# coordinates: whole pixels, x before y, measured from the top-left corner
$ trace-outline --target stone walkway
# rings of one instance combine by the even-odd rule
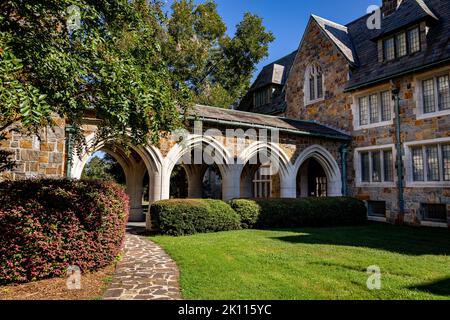
[[[178,282],[179,278],[179,272],[175,263],[159,246],[139,235],[128,233],[126,239],[123,259],[118,265],[112,282],[109,288],[104,295],[104,300],[176,300],[181,299],[180,291]]]

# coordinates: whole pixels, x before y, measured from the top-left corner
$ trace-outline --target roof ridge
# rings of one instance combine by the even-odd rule
[[[346,26],[333,21],[319,16],[314,14],[311,14],[311,16],[315,19],[319,19],[329,23],[334,24],[334,25],[342,28],[344,32],[345,31],[348,32],[348,28]]]

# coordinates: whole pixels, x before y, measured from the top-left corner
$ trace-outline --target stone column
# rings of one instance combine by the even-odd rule
[[[222,179],[222,192],[224,201],[228,201],[232,199],[236,199],[241,197],[241,188],[240,184],[241,180],[241,175],[243,167],[242,165],[229,165],[224,171]]]
[[[287,173],[281,173],[280,171],[280,197],[283,198],[288,199],[293,198],[297,198],[297,176],[294,169],[292,168],[288,168]]]
[[[143,189],[143,183],[146,172],[146,168],[144,164],[140,163],[132,166],[129,170],[126,179],[127,188],[127,193],[130,199],[130,215],[129,222],[141,222],[145,221],[145,217],[143,213],[142,203]]]

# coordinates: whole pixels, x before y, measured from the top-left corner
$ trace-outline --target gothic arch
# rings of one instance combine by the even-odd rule
[[[328,196],[342,196],[342,178],[340,169],[338,164],[331,153],[323,147],[319,145],[312,145],[301,152],[296,161],[294,165],[294,172],[296,177],[299,171],[301,166],[308,160],[312,158],[316,160],[323,168],[327,177],[328,181]]]

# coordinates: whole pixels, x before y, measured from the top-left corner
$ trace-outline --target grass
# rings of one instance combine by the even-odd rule
[[[180,269],[182,294],[185,299],[204,299],[208,300],[229,299],[233,300],[306,299],[450,299],[450,231],[440,229],[419,229],[378,224],[359,227],[267,231],[253,230],[207,234],[176,238],[172,237],[157,236],[149,238],[163,247],[177,263]],[[368,277],[367,268],[373,265],[380,266],[382,275],[382,290],[369,290],[366,284]]]

